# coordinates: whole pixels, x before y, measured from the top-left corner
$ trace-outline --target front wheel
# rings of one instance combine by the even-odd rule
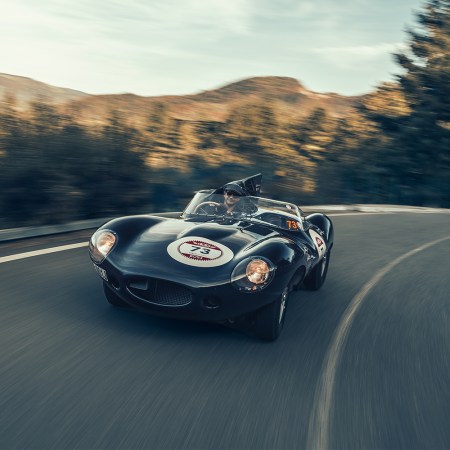
[[[112,305],[116,307],[120,307],[125,308],[129,307],[129,305],[110,289],[104,281],[103,283],[103,288],[105,296],[108,302]]]
[[[303,283],[306,288],[310,290],[319,290],[325,281],[327,274],[330,259],[330,255],[331,249],[325,253],[322,259],[311,271],[305,278]]]
[[[289,292],[289,290],[287,286],[276,301],[265,306],[257,312],[255,323],[255,333],[258,338],[268,341],[275,341],[279,336],[284,324]]]

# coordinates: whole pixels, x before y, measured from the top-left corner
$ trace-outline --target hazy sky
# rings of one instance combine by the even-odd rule
[[[252,76],[288,76],[296,78],[308,88],[320,92],[336,92],[348,95],[370,92],[379,82],[389,80],[398,69],[390,54],[407,41],[406,28],[415,25],[414,14],[424,4],[421,0],[122,0],[0,0],[0,72],[30,77],[50,84],[81,90],[92,94],[131,92],[142,95],[186,94],[214,88]]]

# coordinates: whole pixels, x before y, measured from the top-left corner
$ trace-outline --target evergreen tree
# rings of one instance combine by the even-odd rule
[[[409,31],[410,38],[409,49],[405,52],[396,55],[396,59],[406,72],[398,77],[404,93],[413,111],[412,116],[420,115],[422,120],[434,125],[445,125],[450,123],[450,104],[449,100],[450,90],[450,0],[430,0],[423,11],[416,16],[419,24],[419,29]]]
[[[401,89],[411,112],[401,120],[401,130],[395,134],[395,145],[404,151],[403,166],[398,168],[400,175],[399,185],[404,192],[405,202],[446,206],[450,206],[450,29],[450,0],[429,0],[423,11],[417,15],[419,28],[409,31],[410,40],[408,50],[395,56],[404,71],[399,77]]]

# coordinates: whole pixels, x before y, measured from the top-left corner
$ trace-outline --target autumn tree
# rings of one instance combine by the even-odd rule
[[[239,105],[231,110],[225,125],[225,141],[228,146],[237,152],[247,154],[260,151],[266,147],[276,137],[277,129],[277,125],[274,113],[271,107],[261,102],[249,103]]]

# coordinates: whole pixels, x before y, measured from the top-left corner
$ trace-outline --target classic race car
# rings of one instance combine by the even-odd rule
[[[197,192],[180,217],[172,218],[150,215],[127,216],[110,221],[97,230],[90,239],[89,251],[96,270],[102,279],[106,299],[114,306],[133,307],[159,315],[185,319],[215,322],[245,324],[249,331],[264,340],[276,340],[283,326],[289,293],[303,285],[308,289],[317,290],[325,283],[333,241],[333,224],[326,215],[316,213],[305,217],[295,204],[260,197],[261,174],[249,178],[230,182],[222,188]]]

